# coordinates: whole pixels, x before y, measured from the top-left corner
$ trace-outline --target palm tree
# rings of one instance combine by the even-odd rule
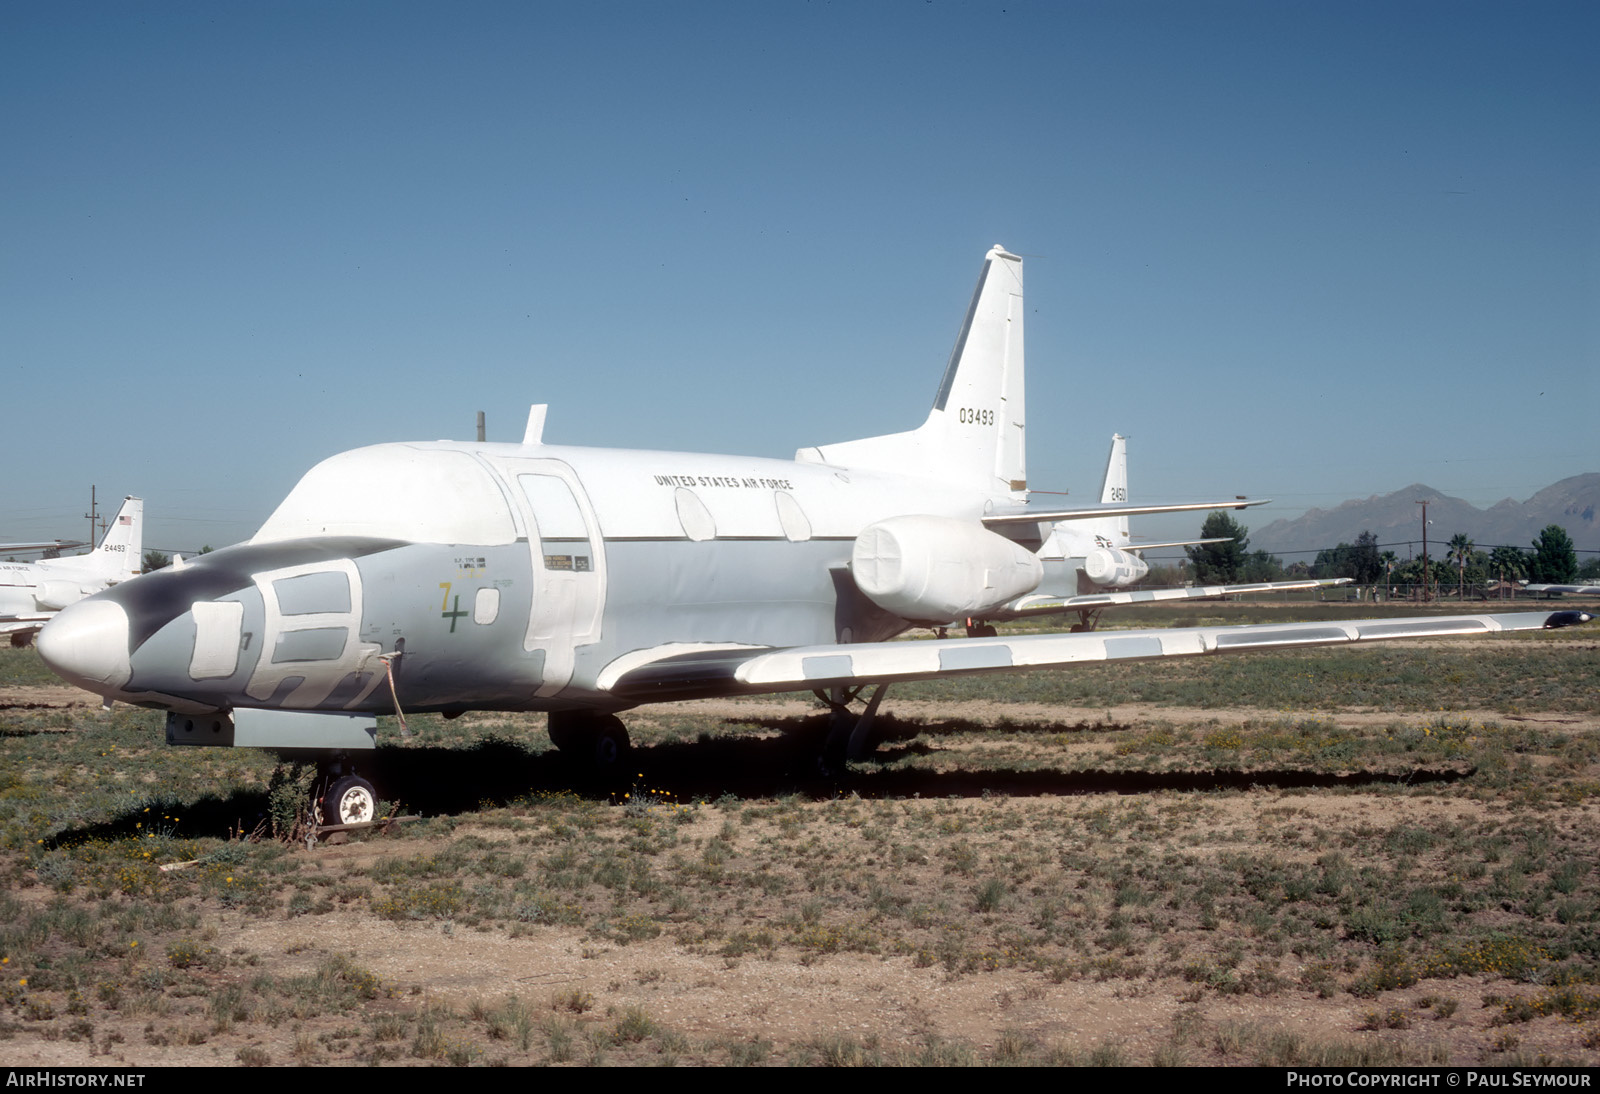
[[[1454,562],[1458,568],[1458,597],[1464,600],[1464,570],[1467,563],[1475,546],[1472,540],[1464,533],[1457,533],[1450,539],[1447,560]]]
[[[1525,576],[1527,571],[1527,560],[1518,548],[1510,546],[1497,546],[1490,552],[1490,567],[1498,575],[1502,585],[1508,582],[1517,580]]]
[[[1379,557],[1383,569],[1385,585],[1385,600],[1392,595],[1390,585],[1394,568],[1398,561],[1398,555],[1392,550],[1384,550]]]

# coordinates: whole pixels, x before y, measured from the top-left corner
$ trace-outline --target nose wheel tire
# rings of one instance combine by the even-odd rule
[[[340,825],[370,823],[376,819],[377,797],[373,784],[358,776],[345,776],[333,782],[321,801],[322,823],[330,825]]]

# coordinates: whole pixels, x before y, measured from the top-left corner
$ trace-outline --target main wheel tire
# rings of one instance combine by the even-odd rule
[[[552,744],[561,751],[570,753],[580,748],[591,729],[591,720],[583,714],[567,711],[558,711],[547,714],[547,732]]]
[[[329,825],[369,823],[376,819],[377,797],[373,784],[358,776],[345,776],[335,781],[324,796],[322,802],[323,823]]]
[[[605,716],[599,720],[590,742],[591,763],[598,772],[609,773],[625,763],[631,750],[631,741],[625,725],[616,716]]]
[[[837,711],[829,716],[825,729],[816,743],[815,768],[817,774],[824,777],[834,777],[847,771],[848,748],[850,737],[857,720],[846,711]]]

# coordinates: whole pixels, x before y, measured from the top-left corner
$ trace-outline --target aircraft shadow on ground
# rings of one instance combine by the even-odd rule
[[[714,800],[725,794],[748,799],[792,795],[822,801],[853,793],[870,798],[919,798],[980,797],[984,795],[1051,796],[1221,790],[1350,788],[1448,783],[1471,776],[1468,770],[1359,771],[1331,773],[1282,768],[1148,772],[1093,769],[1067,771],[1008,766],[956,771],[930,771],[892,767],[900,759],[938,754],[937,738],[989,728],[954,722],[926,724],[902,721],[890,727],[902,738],[882,742],[872,757],[831,775],[818,772],[816,743],[825,718],[741,720],[729,726],[735,731],[692,741],[659,742],[635,748],[624,770],[610,777],[591,776],[579,763],[552,750],[538,755],[511,742],[487,741],[470,750],[430,749],[380,750],[370,775],[385,798],[401,801],[410,812],[455,814],[545,793],[571,792],[589,798],[622,801],[624,794],[659,792],[677,801]],[[1053,734],[1108,726],[1027,725],[1003,727],[1006,732]],[[786,731],[780,736],[737,732],[752,725]]]
[[[872,757],[833,774],[818,773],[815,741],[826,718],[741,720],[733,726],[787,730],[780,736],[734,732],[687,741],[662,742],[635,748],[622,772],[595,776],[579,762],[556,751],[536,752],[510,741],[488,738],[469,748],[380,748],[359,766],[387,805],[413,816],[461,815],[554,794],[572,794],[593,800],[621,802],[627,794],[659,792],[669,801],[715,800],[725,794],[748,800],[792,795],[819,802],[853,794],[869,799],[974,798],[990,795],[1031,797],[1241,790],[1315,789],[1451,783],[1471,776],[1472,770],[1362,771],[1331,773],[1286,769],[1166,771],[1058,770],[1001,766],[959,771],[931,771],[891,766],[908,757],[937,755],[937,738],[990,728],[957,721],[924,724],[905,720],[891,726],[900,737],[916,731],[912,739],[882,742]],[[56,842],[136,837],[148,833],[153,813],[181,818],[169,828],[177,836],[227,838],[262,830],[270,809],[267,791],[251,789],[188,804],[157,806],[60,834]],[[1061,734],[1081,727],[1040,724],[1002,727],[1007,732]]]

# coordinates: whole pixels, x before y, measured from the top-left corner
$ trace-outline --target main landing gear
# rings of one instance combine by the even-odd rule
[[[859,698],[869,685],[863,685],[853,688],[835,688],[825,692],[820,689],[814,691],[815,696],[832,710],[818,758],[818,770],[825,775],[833,774],[843,769],[846,761],[864,759],[873,753],[881,739],[875,725],[878,708],[887,690],[888,683],[879,683],[873,691],[863,712],[858,715],[848,705]]]
[[[1095,631],[1103,608],[1083,608],[1076,611],[1080,622],[1070,625],[1069,633],[1085,633]],[[995,626],[978,619],[968,618],[965,622],[965,633],[967,638],[992,638],[998,636]],[[948,637],[947,627],[936,628],[937,637],[942,638]]]
[[[631,751],[631,744],[625,724],[614,715],[580,711],[556,711],[548,714],[548,733],[553,744],[564,754],[572,757],[600,774],[611,773],[625,763]]]

